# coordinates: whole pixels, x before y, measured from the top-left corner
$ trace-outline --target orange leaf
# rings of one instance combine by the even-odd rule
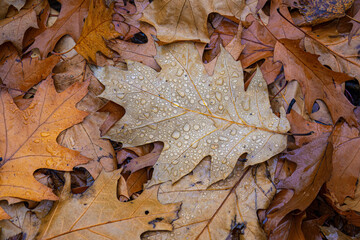
[[[76,45],[75,50],[80,54],[87,60],[92,62],[96,62],[96,54],[98,51],[103,53],[106,57],[111,57],[112,52],[106,45],[105,40],[109,40],[118,37],[120,34],[116,32],[112,23],[112,15],[114,14],[113,3],[108,9],[103,0],[92,0],[90,4],[89,13],[86,19],[85,24],[80,37]]]
[[[47,168],[65,171],[71,171],[74,166],[85,163],[89,160],[78,152],[61,146],[56,141],[59,133],[65,129],[81,121],[88,113],[76,109],[75,104],[81,100],[87,92],[88,83],[76,83],[61,93],[57,93],[54,87],[52,79],[50,77],[41,84],[32,102],[28,108],[20,111],[7,91],[2,90],[0,96],[0,111],[1,115],[0,124],[2,134],[0,136],[0,151],[2,158],[0,166],[1,183],[0,184],[0,199],[11,197],[40,201],[45,199],[56,200],[57,196],[52,193],[51,189],[36,181],[33,175],[34,171],[41,168]]]

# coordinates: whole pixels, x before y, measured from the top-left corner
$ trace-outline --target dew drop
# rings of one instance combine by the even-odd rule
[[[176,66],[176,63],[175,62],[171,62],[171,66],[174,66],[172,67]]]
[[[200,126],[197,124],[194,125],[194,130],[196,130],[196,131],[200,129]]]
[[[223,85],[223,79],[219,78],[221,79],[217,79],[216,82],[217,85]]]
[[[122,99],[125,97],[125,93],[118,93],[116,96],[117,98]]]
[[[187,132],[190,130],[190,125],[187,123],[186,123],[183,128],[184,131]]]
[[[40,132],[41,137],[46,137],[50,136],[50,133],[46,132],[42,132],[41,134]]]
[[[177,90],[177,92],[181,97],[185,97],[186,94],[182,91],[181,90]]]
[[[173,137],[171,138],[178,139],[179,138],[181,134],[180,133],[179,131],[174,131],[171,136]]]
[[[222,99],[222,94],[220,92],[216,92],[215,95],[216,99],[219,101],[223,100]]]
[[[165,141],[164,146],[162,151],[165,151],[169,149],[170,147],[170,145],[166,142]]]
[[[228,138],[221,136],[219,138],[220,141],[228,141]]]
[[[37,139],[32,142],[36,143],[39,143],[40,141],[41,140]]]
[[[174,160],[172,163],[174,165],[176,165],[180,162],[178,160]]]
[[[178,72],[177,70],[176,76],[180,77],[181,76],[183,75],[184,70],[182,69],[178,69]]]
[[[236,136],[237,131],[238,130],[235,129],[231,130],[230,134],[234,136],[235,134]]]

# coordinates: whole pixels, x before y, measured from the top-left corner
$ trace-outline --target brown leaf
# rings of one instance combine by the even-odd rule
[[[14,6],[18,11],[25,5],[26,0],[4,0],[0,2],[0,19],[6,18],[5,17],[6,15],[10,6]]]
[[[333,127],[329,125],[320,124],[315,122],[309,121],[308,121],[295,111],[291,111],[290,114],[287,114],[287,119],[289,120],[291,128],[291,132],[297,134],[307,134],[311,133],[312,134],[306,136],[296,135],[294,136],[296,143],[298,146],[302,146],[320,137],[324,134],[330,133],[332,131]]]
[[[49,76],[40,86],[33,100],[27,109],[21,110],[16,106],[11,97],[5,90],[1,91],[1,101],[0,110],[3,117],[0,121],[3,134],[0,137],[1,154],[2,158],[0,170],[2,177],[2,181],[0,187],[0,197],[3,199],[9,197],[13,197],[38,201],[46,199],[53,200],[58,198],[52,193],[51,189],[37,182],[33,176],[34,171],[40,168],[47,168],[65,171],[71,171],[74,166],[88,162],[89,159],[80,155],[80,153],[58,145],[56,139],[59,133],[65,129],[81,121],[88,114],[76,109],[75,105],[86,94],[88,83],[75,84],[60,94],[56,92],[51,78]]]
[[[148,1],[139,1],[138,0],[134,1],[137,10],[126,10],[135,6],[129,3],[125,4],[127,2],[120,1],[115,4],[115,10],[116,14],[113,15],[113,22],[117,31],[121,34],[120,39],[118,38],[107,42],[107,46],[119,54],[120,59],[124,60],[128,59],[129,60],[137,61],[149,66],[158,71],[160,71],[160,67],[155,60],[154,57],[156,54],[156,49],[154,41],[152,35],[157,35],[153,27],[146,23],[139,21],[143,11],[149,3]],[[134,36],[134,34],[140,34],[140,33],[145,35],[146,39],[146,43],[135,43],[130,41]]]
[[[48,213],[53,205],[51,201],[43,201],[38,204],[35,208],[30,209],[26,207],[24,203],[18,203],[11,205],[7,205],[4,201],[0,203],[0,208],[5,209],[12,219],[10,220],[4,220],[0,221],[1,232],[0,237],[2,239],[7,239],[22,232],[26,235],[26,239],[34,239],[39,229],[41,223],[41,219]]]
[[[93,113],[93,114],[84,119],[84,121],[66,130],[59,135],[58,140],[59,144],[63,146],[80,152],[84,156],[92,159],[92,161],[82,166],[88,170],[94,179],[99,175],[103,168],[107,171],[112,171],[116,169],[116,165],[115,154],[113,147],[108,139],[102,139],[100,136],[100,132],[99,128],[106,118],[106,114],[102,113]]]
[[[268,97],[267,86],[258,69],[246,91],[244,90],[243,74],[240,64],[225,50],[221,51],[213,76],[208,76],[202,64],[199,54],[192,43],[177,43],[157,48],[159,53],[156,59],[163,69],[160,73],[144,65],[134,62],[128,65],[128,71],[123,71],[116,68],[106,67],[97,69],[93,74],[107,86],[102,96],[123,106],[127,112],[121,120],[109,131],[108,136],[115,141],[123,142],[125,147],[159,141],[164,142],[164,150],[154,168],[154,174],[150,185],[171,180],[175,182],[187,174],[206,156],[212,155],[212,165],[211,176],[213,183],[225,178],[230,174],[239,157],[244,153],[248,153],[248,160],[244,166],[253,165],[264,161],[284,150],[286,142],[286,134],[289,126],[285,116],[285,112],[281,110],[281,117],[276,116],[271,110]]]
[[[360,171],[360,142],[359,131],[355,128],[350,128],[347,123],[342,123],[337,125],[334,129],[331,139],[332,143],[334,147],[333,158],[333,169],[330,180],[328,181],[326,185],[328,189],[336,198],[338,203],[342,204],[347,196],[354,198],[355,196],[355,191]]]
[[[98,51],[108,57],[112,57],[112,51],[106,46],[105,41],[114,38],[118,37],[120,34],[116,32],[112,23],[112,16],[114,12],[113,4],[108,8],[105,4],[103,0],[90,0],[89,13],[85,21],[85,23],[81,33],[81,35],[76,44],[75,49],[78,53],[82,55],[86,60],[96,64],[96,54]]]
[[[125,109],[121,106],[111,101],[108,101],[105,105],[98,110],[98,112],[108,112],[109,114],[105,121],[103,123],[100,127],[100,135],[102,136],[106,134],[109,130],[112,127],[123,117],[125,113]]]
[[[6,44],[1,46],[1,50],[0,57],[1,60],[0,65],[0,77],[5,85],[9,88],[9,92],[12,97],[22,95],[32,87],[37,84],[51,74],[53,67],[59,62],[60,58],[59,56],[51,56],[43,60],[36,58],[26,57],[22,59],[19,57],[17,52],[12,45]]]
[[[268,84],[272,83],[280,72],[282,65],[273,59],[274,49],[276,43],[276,39],[286,38],[289,39],[301,39],[305,36],[301,31],[292,25],[279,14],[278,8],[281,14],[292,22],[290,14],[286,7],[281,4],[280,0],[271,1],[270,16],[268,25],[265,27],[257,20],[252,16],[248,16],[246,20],[252,23],[249,28],[243,30],[242,37],[242,43],[245,47],[240,57],[241,62],[244,68],[246,68],[260,60],[265,58],[265,62],[262,64],[261,69]]]
[[[22,49],[22,44],[25,32],[28,28],[32,27],[36,28],[38,27],[37,22],[36,13],[33,7],[26,9],[22,9],[19,13],[12,17],[7,18],[0,20],[0,29],[1,33],[0,40],[0,45],[8,41],[12,43],[20,53]]]
[[[247,239],[266,240],[266,235],[260,225],[257,216],[257,210],[266,208],[275,193],[275,188],[268,176],[266,176],[267,169],[264,163],[246,170],[242,167],[243,163],[238,162],[232,174],[227,178],[207,188],[210,181],[211,162],[209,158],[205,158],[191,173],[174,184],[170,182],[161,184],[158,195],[159,200],[163,203],[171,203],[181,201],[182,205],[179,214],[179,219],[174,222],[174,230],[168,233],[160,232],[152,233],[145,235],[150,239],[226,239],[230,234],[233,229],[237,228],[242,232],[241,239]]]
[[[303,1],[293,0],[286,0],[285,2],[290,6],[298,9],[303,16],[304,17],[301,22],[297,22],[298,25],[314,25],[328,21],[345,16],[345,11],[351,7],[355,0],[343,0],[339,1],[323,0],[307,0]]]
[[[139,239],[141,234],[146,231],[163,230],[172,230],[171,222],[176,219],[180,204],[169,204],[163,205],[157,199],[158,187],[154,187],[143,192],[137,199],[130,202],[120,202],[117,198],[116,193],[118,180],[121,176],[119,170],[107,173],[103,171],[92,186],[84,193],[79,197],[70,193],[70,182],[68,178],[59,200],[54,207],[44,220],[39,233],[39,239],[57,238],[61,236],[73,239],[81,238],[97,239],[101,236],[111,239],[117,239],[121,236],[126,236],[132,239]]]
[[[285,76],[288,81],[297,80],[301,85],[305,98],[306,109],[308,113],[312,113],[312,108],[315,100],[320,99],[324,101],[329,109],[334,124],[342,116],[350,125],[357,125],[357,121],[353,110],[355,108],[347,99],[344,95],[339,84],[351,79],[351,77],[343,73],[335,72],[323,66],[318,60],[316,55],[305,52],[299,46],[299,41],[286,39],[281,39],[276,44],[274,53],[275,61],[280,61],[284,64]]]
[[[42,32],[42,33],[35,37],[35,42],[30,46],[29,50],[36,48],[40,49],[40,56],[43,58],[47,56],[49,52],[53,50],[56,44],[60,39],[62,37],[68,34],[76,41],[80,38],[80,33],[83,28],[84,24],[84,20],[88,12],[89,4],[90,0],[61,0],[59,1],[62,5],[61,11],[56,21],[53,25]]]
[[[207,19],[209,14],[215,12],[228,17],[231,19],[240,19],[242,11],[245,6],[245,1],[241,0],[228,1],[219,1],[195,0],[177,0],[171,1],[159,0],[151,3],[144,11],[143,16],[140,20],[148,23],[154,26],[157,31],[157,38],[164,43],[169,43],[178,41],[191,40],[199,41],[205,43],[209,42],[209,37],[207,27]]]
[[[321,137],[305,145],[300,148],[287,153],[284,157],[292,162],[296,163],[297,167],[290,177],[280,181],[277,185],[278,188],[283,189],[288,189],[293,190],[293,196],[289,199],[288,193],[285,198],[283,194],[276,194],[274,202],[282,202],[283,206],[281,207],[277,204],[272,204],[267,210],[267,216],[268,220],[265,224],[265,229],[269,234],[274,230],[285,216],[295,210],[304,211],[311,203],[315,198],[323,184],[330,178],[332,167],[331,163],[332,145],[328,141],[327,137]]]

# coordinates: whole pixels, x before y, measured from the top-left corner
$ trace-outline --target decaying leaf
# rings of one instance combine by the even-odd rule
[[[109,40],[116,37],[120,35],[114,28],[112,21],[112,16],[114,13],[113,4],[108,8],[103,0],[91,0],[89,8],[89,13],[85,21],[84,27],[82,31],[81,35],[75,46],[75,50],[80,54],[87,60],[93,63],[96,63],[96,54],[98,51],[104,54],[105,56],[110,57],[112,52],[105,44],[105,40]]]
[[[355,0],[342,0],[340,1],[332,0],[287,0],[284,2],[288,3],[290,7],[298,8],[303,17],[297,24],[302,25],[313,25],[332,20],[332,19],[339,18],[345,16],[345,11],[351,7]]]
[[[80,152],[83,155],[93,160],[83,166],[90,172],[94,179],[98,176],[103,168],[107,171],[112,171],[116,169],[115,153],[113,147],[108,139],[102,139],[100,136],[100,127],[107,117],[105,113],[95,113],[84,119],[84,121],[68,129],[60,134],[58,138],[58,142],[63,146]]]
[[[27,9],[23,9],[16,15],[12,17],[7,18],[0,20],[0,30],[2,34],[0,36],[0,45],[6,42],[12,42],[19,52],[22,50],[22,43],[24,36],[26,30],[31,27],[38,28],[37,22],[36,13],[32,7]]]
[[[328,181],[326,185],[329,190],[335,197],[340,204],[342,204],[347,196],[354,198],[357,182],[359,176],[360,170],[360,147],[359,149],[360,142],[359,131],[355,128],[351,128],[347,123],[341,123],[336,126],[333,131],[332,137],[332,141],[334,148],[333,157],[333,169],[330,180]]]
[[[23,110],[18,108],[11,97],[6,90],[2,90],[0,97],[1,101],[0,110],[2,117],[0,121],[1,130],[3,134],[0,135],[0,151],[2,159],[0,166],[1,179],[0,190],[0,198],[5,199],[8,197],[13,197],[38,201],[46,199],[51,200],[56,200],[57,196],[53,194],[51,189],[35,180],[33,176],[34,171],[40,168],[47,168],[65,171],[71,171],[74,166],[88,162],[88,158],[81,156],[79,152],[61,146],[55,141],[61,131],[81,121],[88,113],[75,109],[75,104],[83,98],[87,91],[88,83],[78,83],[73,85],[62,93],[56,93],[53,83],[53,81],[50,77],[39,86],[36,94],[29,107]]]
[[[163,232],[151,233],[146,236],[152,239],[226,239],[231,235],[231,231],[237,228],[242,234],[241,239],[252,239],[257,240],[266,239],[266,235],[261,228],[257,215],[257,210],[266,208],[276,191],[276,189],[266,174],[268,170],[264,163],[258,166],[245,170],[242,163],[238,163],[232,174],[228,178],[217,183],[207,188],[208,183],[211,182],[210,174],[211,168],[211,162],[209,158],[205,158],[191,173],[173,185],[169,182],[161,184],[158,195],[159,200],[164,203],[182,202],[181,209],[179,213],[179,219],[174,222],[174,230],[171,232]]]
[[[38,204],[35,208],[31,209],[27,208],[24,203],[18,203],[10,205],[7,205],[5,201],[0,203],[1,208],[5,209],[7,213],[11,216],[12,220],[1,220],[0,223],[1,232],[0,237],[2,239],[8,239],[22,232],[25,237],[24,239],[34,239],[40,227],[41,220],[50,210],[53,204],[51,201],[43,201]]]
[[[303,51],[299,46],[299,41],[295,41],[287,39],[281,39],[276,44],[274,52],[274,59],[283,63],[285,72],[285,76],[288,81],[297,80],[300,84],[305,97],[305,103],[308,114],[312,113],[312,108],[315,100],[319,99],[324,101],[330,112],[334,124],[342,116],[350,125],[357,125],[357,121],[353,110],[355,108],[349,101],[342,92],[340,84],[352,79],[351,77],[343,73],[333,71],[322,65],[318,60],[316,55]]]
[[[50,27],[45,30],[40,34],[36,37],[34,43],[30,46],[29,50],[36,48],[40,49],[40,56],[43,58],[47,56],[49,52],[53,50],[56,44],[61,38],[67,34],[69,35],[76,41],[80,38],[80,34],[84,25],[84,20],[88,13],[88,11],[90,0],[60,0],[62,7],[59,15],[55,23]]]
[[[154,175],[149,185],[171,180],[175,182],[195,168],[204,157],[210,155],[211,159],[210,184],[226,178],[232,171],[240,155],[247,152],[247,166],[263,162],[285,149],[286,145],[286,133],[289,129],[289,124],[282,109],[280,118],[273,113],[270,107],[266,83],[258,70],[245,92],[241,65],[233,59],[229,53],[222,48],[213,76],[207,75],[195,46],[191,43],[178,43],[157,48],[159,55],[155,58],[163,70],[159,73],[140,63],[128,63],[129,72],[110,67],[100,68],[93,73],[107,88],[101,96],[116,102],[124,107],[128,113],[109,131],[108,135],[111,139],[123,142],[126,146],[137,145],[157,141],[164,141],[164,150],[154,168]]]
[[[348,43],[346,35],[339,33],[336,27],[336,23],[324,27],[316,30],[309,33],[314,38],[320,42],[317,42],[309,38],[305,38],[305,47],[306,51],[315,54],[320,55],[318,59],[321,64],[329,66],[333,71],[346,73],[350,76],[360,79],[360,60],[356,57],[358,54],[358,47],[360,44],[360,36],[358,35],[353,37],[351,43]]]
[[[24,6],[26,1],[24,0],[4,0],[0,2],[0,19],[6,18],[5,17],[6,15],[10,6],[14,6],[18,11]]]
[[[207,19],[209,14],[215,12],[227,17],[234,19],[240,19],[242,11],[245,6],[245,0],[232,0],[218,1],[210,0],[212,1],[204,0],[172,0],[174,1],[159,0],[151,3],[145,10],[143,16],[140,20],[148,23],[154,26],[157,31],[157,37],[161,42],[168,43],[187,40],[194,40],[206,43],[209,42],[209,37],[207,27]]]
[[[269,234],[277,230],[282,226],[278,224],[289,214],[293,214],[292,211],[297,210],[304,211],[311,203],[315,198],[323,184],[330,178],[332,167],[331,163],[332,145],[328,141],[326,136],[323,136],[305,145],[298,149],[291,151],[283,157],[297,164],[296,170],[295,170],[290,177],[280,181],[277,185],[277,187],[284,190],[275,195],[273,202],[267,210],[267,220],[265,224],[265,230]]]
[[[180,204],[169,204],[163,205],[157,199],[158,187],[154,187],[143,192],[137,199],[130,202],[120,202],[116,197],[117,183],[120,176],[121,170],[117,170],[112,172],[107,173],[103,171],[92,186],[83,194],[75,195],[71,194],[70,189],[70,179],[67,177],[66,183],[58,201],[50,212],[46,217],[40,229],[38,239],[55,239],[60,237],[62,239],[77,239],[81,238],[94,239],[104,238],[105,239],[120,239],[124,237],[130,239],[139,239],[141,234],[146,231],[163,230],[172,230],[171,222],[176,219]]]
[[[14,97],[22,95],[32,87],[37,84],[41,81],[45,79],[52,71],[55,65],[59,62],[60,58],[59,56],[51,56],[43,60],[36,58],[26,57],[21,59],[14,47],[9,44],[5,44],[1,46],[0,60],[0,77],[3,83],[9,88],[9,92],[13,98]]]

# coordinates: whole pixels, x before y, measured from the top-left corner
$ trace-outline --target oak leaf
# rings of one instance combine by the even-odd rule
[[[284,150],[286,146],[286,133],[290,128],[283,109],[281,119],[273,113],[270,107],[266,83],[258,70],[246,92],[244,88],[243,75],[241,65],[233,59],[229,53],[222,48],[213,76],[208,76],[203,66],[199,55],[193,43],[177,43],[171,45],[158,47],[156,60],[163,69],[160,73],[146,66],[136,62],[128,63],[128,71],[124,71],[111,67],[99,68],[94,74],[107,87],[101,97],[109,99],[124,107],[126,111],[125,116],[108,132],[108,137],[117,141],[123,142],[124,146],[139,145],[156,141],[164,141],[164,147],[163,152],[154,167],[154,174],[150,185],[171,180],[175,182],[188,173],[206,156],[210,155],[212,159],[210,184],[226,178],[232,171],[240,155],[248,153],[246,166],[252,165],[263,162]]]
[[[35,37],[34,43],[30,46],[29,50],[36,48],[38,48],[40,52],[40,57],[44,58],[53,50],[57,42],[65,35],[70,35],[76,42],[80,37],[81,31],[84,25],[84,20],[88,13],[89,4],[90,0],[60,0],[62,7],[59,15],[56,21],[53,25],[42,32],[42,33]]]
[[[78,53],[82,55],[85,59],[91,62],[96,63],[96,54],[98,51],[102,53],[107,57],[111,57],[112,52],[106,45],[105,40],[109,40],[117,37],[120,35],[114,28],[112,21],[112,16],[114,13],[113,4],[108,8],[103,0],[91,0],[89,8],[89,13],[86,19],[81,35],[76,44],[75,49]]]
[[[33,176],[34,171],[41,168],[47,168],[65,171],[71,171],[74,166],[88,162],[88,158],[81,156],[79,152],[61,146],[55,141],[61,131],[81,121],[88,114],[75,108],[75,104],[83,98],[87,91],[88,83],[78,83],[73,85],[62,93],[57,93],[54,87],[52,79],[50,77],[39,86],[36,94],[29,107],[21,111],[16,105],[8,92],[2,89],[0,97],[1,101],[0,110],[2,117],[0,121],[1,132],[0,139],[0,151],[2,159],[0,166],[1,179],[0,190],[0,198],[5,199],[9,197],[38,201],[46,199],[51,200],[56,200],[57,196],[53,193],[51,189],[35,180]]]
[[[269,23],[265,26],[258,20],[252,16],[248,16],[246,20],[251,23],[250,27],[243,30],[241,42],[245,47],[240,57],[241,62],[244,68],[246,68],[262,59],[265,60],[261,67],[262,72],[266,81],[269,84],[273,82],[281,71],[282,64],[274,61],[274,48],[276,43],[276,39],[286,38],[289,39],[301,39],[305,36],[303,33],[282,17],[284,16],[292,23],[291,16],[288,10],[279,0],[271,1]]]
[[[113,147],[108,139],[102,139],[100,136],[100,127],[107,117],[105,113],[93,113],[84,119],[84,121],[66,130],[59,135],[58,140],[59,144],[63,146],[80,152],[84,156],[92,159],[92,161],[82,166],[88,170],[94,179],[98,176],[103,168],[107,171],[112,171],[116,169],[115,154]]]
[[[329,133],[305,145],[298,149],[291,151],[282,157],[297,164],[296,170],[288,178],[281,180],[277,185],[277,189],[284,189],[275,195],[273,202],[267,210],[267,221],[265,224],[265,231],[269,234],[275,231],[280,227],[279,223],[289,214],[291,215],[294,210],[304,211],[316,197],[323,184],[330,178],[332,169],[332,164],[331,160],[333,148],[331,143],[328,142]]]
[[[356,128],[352,128],[345,123],[341,123],[334,128],[331,140],[334,147],[334,150],[332,158],[333,164],[333,169],[330,180],[328,181],[326,185],[331,194],[334,195],[338,203],[342,204],[347,196],[354,198],[358,178],[360,171],[360,150],[359,146],[360,142],[359,132]]]
[[[0,76],[2,83],[6,85],[9,89],[11,96],[14,97],[21,95],[32,87],[37,84],[51,74],[53,68],[60,60],[60,56],[51,56],[43,60],[36,58],[26,57],[21,59],[18,55],[17,51],[10,45],[5,44],[1,46],[0,60]]]
[[[130,202],[120,202],[117,198],[117,188],[118,180],[121,176],[121,170],[117,170],[112,172],[107,173],[103,171],[96,180],[94,184],[87,191],[80,195],[72,195],[70,188],[71,183],[68,175],[59,200],[45,218],[39,232],[39,239],[51,239],[59,237],[63,237],[71,239],[78,239],[79,237],[91,239],[97,239],[101,236],[110,239],[120,239],[124,238],[133,239],[140,239],[140,235],[145,231],[164,230],[172,230],[171,222],[177,218],[177,214],[180,204],[169,204],[163,205],[157,199],[158,186],[145,190],[137,199]]]
[[[205,158],[193,171],[192,173],[186,176],[173,185],[169,182],[160,185],[158,196],[159,200],[164,203],[182,202],[181,209],[179,213],[179,219],[175,220],[173,224],[175,229],[171,232],[163,232],[149,233],[146,237],[153,239],[226,239],[234,228],[240,228],[243,239],[266,239],[266,235],[262,229],[258,220],[257,214],[257,210],[266,208],[269,204],[276,190],[271,181],[266,174],[268,170],[264,163],[246,170],[243,167],[243,163],[238,162],[232,174],[225,180],[223,180],[207,188],[207,183],[211,181],[209,174],[211,170],[211,162],[209,158]]]
[[[6,42],[11,42],[16,48],[20,53],[22,49],[23,38],[24,38],[25,31],[31,27],[36,28],[38,27],[36,13],[32,6],[31,8],[19,10],[19,13],[12,17],[10,17],[0,20],[0,29],[1,33],[0,40],[0,45]]]
[[[313,31],[309,33],[316,41],[310,38],[305,38],[305,47],[306,51],[315,54],[320,55],[318,59],[321,64],[329,66],[333,71],[346,73],[350,76],[360,79],[360,60],[355,57],[358,53],[358,46],[360,43],[360,36],[356,36],[352,38],[352,41],[348,44],[347,37],[338,32],[337,28],[335,23],[334,23]]]
[[[206,43],[209,42],[209,39],[207,27],[207,19],[209,14],[215,12],[227,17],[234,19],[240,19],[242,11],[245,6],[245,0],[232,0],[234,1],[227,0],[223,1],[193,0],[175,0],[171,1],[159,0],[151,3],[144,11],[143,16],[140,20],[148,23],[154,26],[157,31],[157,38],[164,43],[169,43],[179,41],[194,40]]]
[[[357,125],[357,121],[353,110],[355,108],[349,101],[342,92],[340,84],[352,79],[351,77],[343,73],[333,71],[327,68],[320,63],[317,58],[319,56],[303,51],[299,46],[299,41],[286,39],[281,39],[276,43],[274,53],[274,60],[282,62],[284,66],[285,76],[288,81],[297,80],[300,84],[305,97],[306,110],[310,115],[314,102],[319,99],[325,102],[330,112],[334,124],[342,116],[350,125]]]
[[[10,6],[14,6],[18,11],[24,6],[26,1],[24,0],[4,0],[0,2],[0,19],[6,18],[5,17],[6,15]]]
[[[143,11],[149,3],[148,1],[142,1],[136,0],[134,2],[135,6],[126,2],[120,1],[115,4],[115,10],[116,14],[113,15],[113,22],[115,26],[115,30],[120,33],[120,37],[107,42],[107,46],[119,54],[121,60],[127,59],[140,62],[149,66],[160,72],[160,68],[154,59],[156,52],[156,46],[152,35],[156,35],[155,29],[150,25],[139,20],[141,17]],[[133,38],[138,34],[148,41],[144,43],[137,43]],[[136,10],[132,9],[136,7]]]
[[[303,1],[291,0],[286,0],[285,3],[294,8],[297,8],[303,16],[303,20],[302,18],[298,20],[297,24],[302,25],[314,25],[329,21],[333,19],[340,18],[346,15],[346,11],[354,4],[354,0],[331,1],[327,0],[312,0],[308,1],[308,0]]]

